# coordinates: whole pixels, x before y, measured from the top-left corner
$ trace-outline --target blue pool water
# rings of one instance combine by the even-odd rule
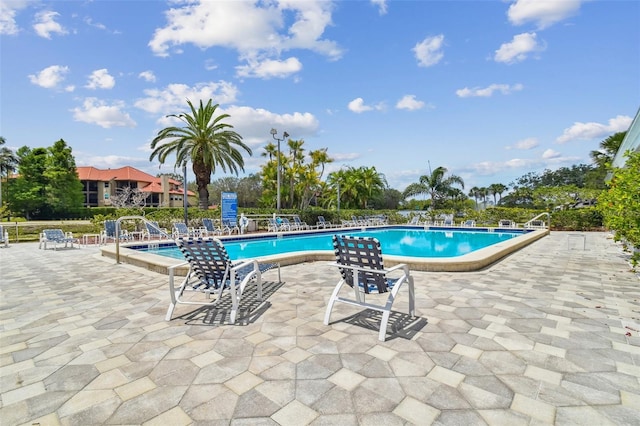
[[[286,235],[280,238],[274,235],[270,235],[245,239],[225,240],[224,244],[232,260],[303,251],[333,250],[332,237],[334,233],[358,236],[372,236],[379,240],[384,254],[410,257],[429,258],[454,257],[463,255],[498,243],[522,235],[522,231],[496,232],[487,232],[487,230],[427,230],[411,228],[389,228],[361,231],[348,230],[346,231],[336,230],[332,232],[314,233],[299,235]],[[136,249],[173,258],[183,259],[182,255],[175,245],[170,244],[135,247]]]

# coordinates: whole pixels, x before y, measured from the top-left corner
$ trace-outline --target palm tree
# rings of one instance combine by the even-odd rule
[[[8,182],[10,172],[14,171],[18,163],[18,158],[12,150],[6,147],[2,147],[0,150],[0,208],[2,205],[2,177],[5,173],[7,184]],[[0,136],[0,146],[4,145],[6,141],[4,137]]]
[[[461,177],[454,175],[445,176],[448,170],[444,167],[440,166],[434,170],[430,175],[424,175],[419,177],[419,183],[410,184],[405,190],[403,196],[406,197],[414,196],[428,193],[431,198],[432,207],[436,207],[437,202],[446,197],[451,187],[456,184],[460,185],[464,190],[464,182]]]
[[[594,163],[600,168],[605,168],[610,165],[617,152],[618,151],[627,132],[618,132],[608,137],[599,143],[600,149],[589,152]]]
[[[216,110],[220,104],[213,105],[211,98],[205,106],[201,99],[197,110],[189,100],[187,100],[191,113],[172,114],[167,116],[176,118],[184,123],[184,127],[177,127],[173,126],[160,130],[151,143],[152,152],[150,156],[150,161],[157,157],[162,165],[170,154],[175,154],[176,158],[175,167],[181,167],[190,160],[193,165],[192,169],[195,175],[200,209],[207,209],[209,193],[207,187],[211,182],[211,176],[218,166],[225,172],[229,171],[238,174],[239,169],[244,171],[244,160],[242,154],[235,146],[242,148],[251,156],[252,150],[242,142],[242,137],[232,129],[232,125],[224,123],[223,120],[230,117],[227,113],[216,116]]]
[[[474,198],[476,205],[476,211],[479,208],[478,201],[480,197],[480,188],[479,188],[475,186],[472,188],[471,188],[468,194],[469,196]]]
[[[507,188],[505,185],[498,183],[494,184],[491,184],[488,188],[489,193],[493,196],[494,201],[494,205],[497,205],[496,195],[499,195],[501,200],[501,194],[505,192]]]

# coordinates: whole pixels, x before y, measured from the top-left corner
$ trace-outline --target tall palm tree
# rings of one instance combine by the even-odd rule
[[[176,154],[175,167],[181,167],[190,160],[193,165],[192,169],[195,175],[200,208],[207,209],[209,193],[207,187],[211,182],[211,176],[218,166],[225,172],[229,170],[237,175],[239,170],[244,171],[244,161],[241,151],[235,147],[243,148],[250,156],[253,152],[247,145],[242,142],[242,137],[232,129],[232,125],[224,123],[223,120],[230,117],[227,113],[216,116],[216,110],[220,104],[213,105],[211,98],[205,106],[201,99],[197,110],[190,101],[186,100],[190,108],[190,113],[172,114],[166,116],[178,119],[184,123],[183,127],[173,126],[160,130],[151,143],[152,152],[150,156],[150,161],[157,157],[162,165],[170,154]]]
[[[432,171],[430,175],[424,175],[419,177],[419,183],[410,184],[404,191],[404,198],[417,195],[426,194],[430,196],[432,205],[435,209],[437,203],[442,199],[446,197],[450,188],[456,184],[460,185],[464,190],[464,182],[461,177],[454,175],[445,176],[448,170],[444,167],[441,166]]]
[[[7,147],[2,147],[0,150],[0,208],[2,205],[2,181],[3,173],[6,177],[7,184],[8,182],[9,174],[14,171],[18,163],[18,158],[12,150]],[[4,137],[0,136],[0,146],[4,145],[6,141]]]
[[[496,195],[500,195],[499,196],[501,200],[501,194],[505,192],[507,188],[505,185],[498,183],[494,183],[496,184],[491,184],[488,188],[489,193],[493,196],[494,201],[494,205],[497,205]]]
[[[590,151],[590,155],[594,163],[600,168],[605,168],[610,165],[617,152],[618,151],[627,132],[618,132],[601,141],[599,145],[599,150]]]
[[[476,210],[478,210],[479,206],[478,199],[479,201],[480,195],[480,188],[476,187],[478,186],[473,186],[475,187],[471,188],[468,194],[469,196],[474,198],[476,205]]]

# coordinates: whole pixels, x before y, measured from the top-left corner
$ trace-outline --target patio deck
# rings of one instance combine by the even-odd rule
[[[282,267],[283,284],[274,283],[276,273],[266,273],[266,302],[248,305],[252,313],[239,319],[240,325],[221,325],[224,307],[205,310],[179,304],[172,322],[164,322],[169,296],[166,276],[100,257],[98,247],[52,251],[37,250],[37,243],[16,244],[0,249],[0,379],[2,425],[37,424],[43,425],[134,424],[157,425],[238,424],[308,425],[504,424],[640,424],[640,280],[630,270],[619,247],[604,233],[586,233],[585,250],[563,232],[554,232],[480,272],[415,272],[417,319],[406,317],[407,296],[403,291],[393,307],[398,313],[389,321],[394,330],[385,343],[377,341],[377,317],[349,306],[336,306],[329,327],[322,324],[326,303],[339,275],[322,261]]]

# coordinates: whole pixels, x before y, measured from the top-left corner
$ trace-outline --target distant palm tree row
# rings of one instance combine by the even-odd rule
[[[492,196],[494,205],[497,205],[499,201],[495,196],[502,198],[502,194],[508,190],[507,186],[499,183],[489,185],[488,187],[474,187],[470,189],[468,195],[475,200],[476,204],[476,208],[478,208],[478,201],[481,200],[485,203],[488,196]]]

